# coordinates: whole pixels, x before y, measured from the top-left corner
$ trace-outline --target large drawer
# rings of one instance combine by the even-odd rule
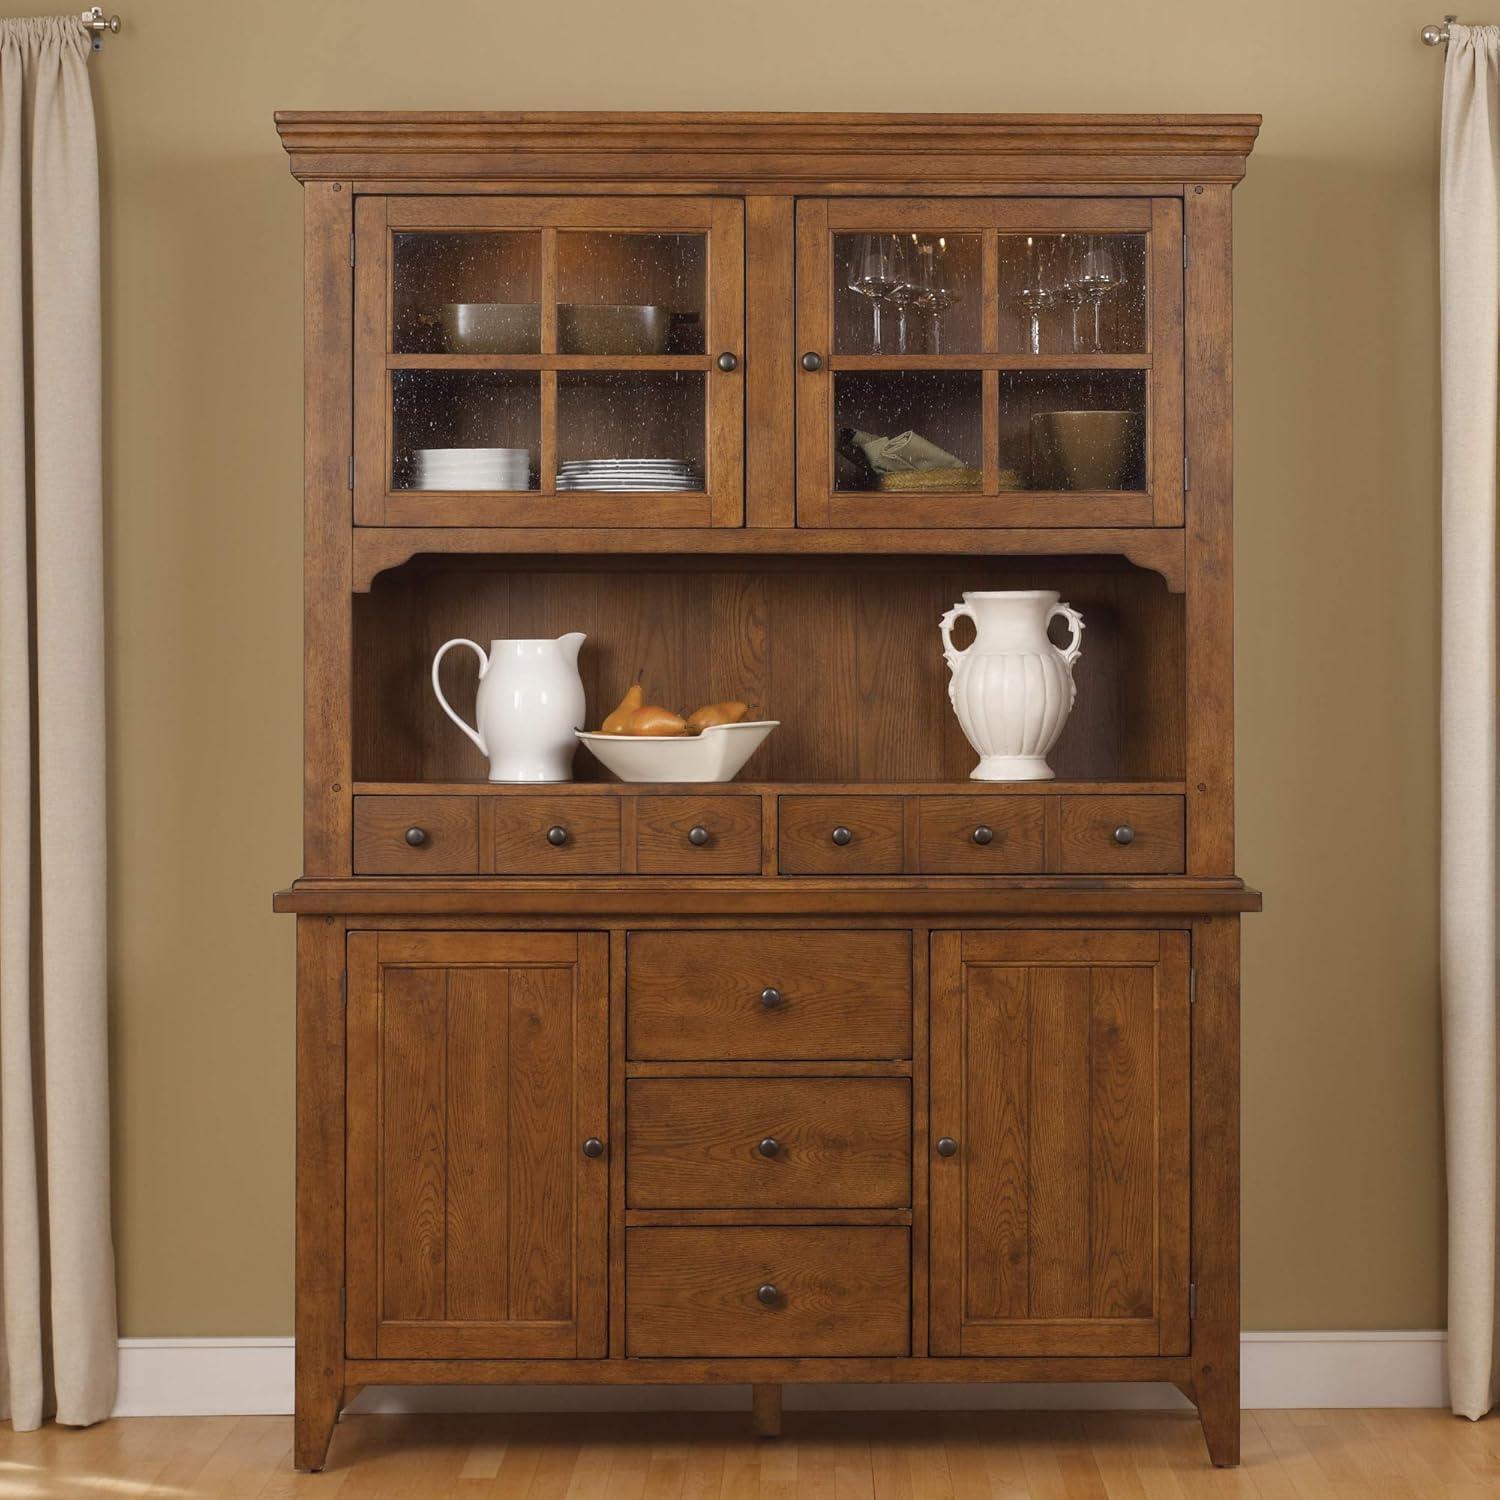
[[[630,1228],[626,1234],[626,1353],[631,1356],[905,1356],[910,1350],[910,1231],[904,1227],[819,1227]]]
[[[743,930],[645,931],[629,933],[627,953],[627,1052],[630,1059],[659,1061],[897,1059],[911,1055],[911,937],[905,931]]]
[[[633,1078],[626,1086],[626,1198],[631,1208],[901,1208],[911,1202],[911,1085],[907,1078]]]
[[[402,796],[358,796],[353,799],[353,870],[355,874],[472,875],[479,870],[479,844],[477,802],[473,796]]]

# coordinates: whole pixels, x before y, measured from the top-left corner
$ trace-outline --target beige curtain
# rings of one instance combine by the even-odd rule
[[[1455,1413],[1478,1419],[1495,1403],[1497,1370],[1497,951],[1496,522],[1497,402],[1500,398],[1500,28],[1450,25],[1442,114],[1440,203],[1442,424],[1441,939],[1449,1222],[1449,1364],[1451,1400]]]
[[[63,1423],[83,1425],[105,1418],[114,1404],[117,1352],[110,1209],[106,1011],[104,739],[98,182],[95,134],[87,68],[88,40],[75,17],[0,22],[0,1401],[16,1428],[35,1429],[49,1410]]]

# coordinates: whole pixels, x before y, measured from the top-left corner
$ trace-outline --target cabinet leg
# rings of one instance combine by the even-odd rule
[[[781,1432],[782,1408],[782,1386],[778,1384],[754,1384],[752,1390],[752,1423],[754,1434],[759,1437],[778,1437]]]
[[[338,1417],[342,1387],[337,1371],[313,1369],[299,1361],[297,1372],[294,1425],[294,1464],[297,1469],[306,1472],[317,1472],[323,1470],[333,1430]]]
[[[1211,1461],[1217,1467],[1235,1467],[1240,1461],[1241,1416],[1239,1406],[1237,1372],[1208,1372],[1201,1367],[1193,1384],[1205,1441]]]

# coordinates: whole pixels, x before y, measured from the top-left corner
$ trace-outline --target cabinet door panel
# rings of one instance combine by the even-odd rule
[[[952,1136],[959,1146],[952,1156],[935,1155],[932,1170],[932,1352],[975,1355],[1153,1354],[1186,1352],[1188,1279],[1188,936],[1181,931],[945,932],[932,938],[932,1136]]]
[[[348,1351],[362,1357],[563,1357],[604,1353],[606,1164],[581,1154],[582,1139],[606,1133],[607,938],[603,934],[363,933],[349,937],[349,1114]]]

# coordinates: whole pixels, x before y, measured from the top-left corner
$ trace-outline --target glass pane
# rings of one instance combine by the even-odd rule
[[[982,488],[982,378],[979,372],[930,371],[912,372],[845,372],[834,374],[836,462],[834,487],[839,490],[881,490],[914,493],[941,491],[976,491]]]
[[[704,487],[705,437],[705,376],[699,372],[563,372],[558,375],[558,488],[615,491],[701,491]]]
[[[1000,346],[1003,353],[1061,354],[1084,353],[1143,353],[1146,349],[1146,236],[1138,234],[1001,235],[999,240]]]
[[[540,378],[537,372],[398,370],[392,372],[393,451],[392,489],[512,491],[536,489],[538,479]]]
[[[1000,374],[1000,488],[1057,491],[1143,491],[1146,485],[1145,372],[1138,370],[1082,370],[1074,371],[1007,371]]]
[[[394,236],[393,287],[393,347],[396,352],[472,354],[536,354],[540,344],[540,235],[529,232],[401,233]]]
[[[562,353],[591,355],[702,354],[705,349],[705,291],[706,235],[694,234],[560,231],[557,242],[558,275],[557,348]]]
[[[981,236],[976,233],[944,233],[936,230],[913,233],[847,233],[833,236],[833,352],[847,354],[978,353],[981,339]]]

